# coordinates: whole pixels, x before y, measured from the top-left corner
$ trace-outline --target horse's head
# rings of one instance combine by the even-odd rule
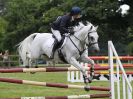
[[[95,52],[99,52],[100,48],[99,50],[98,39],[99,37],[97,31],[98,26],[96,26],[96,27],[91,24],[92,23],[87,22],[87,27],[86,25],[87,29],[86,27],[87,33],[86,40],[85,41],[88,46],[92,48]]]
[[[79,42],[82,42],[86,44],[86,45],[90,47],[96,52],[98,52],[99,51],[98,40],[99,37],[97,33],[97,28],[99,27],[94,27],[91,23],[87,22],[87,25],[85,25],[81,22],[79,22],[79,25],[74,27],[75,34],[73,35],[79,40],[81,41]]]

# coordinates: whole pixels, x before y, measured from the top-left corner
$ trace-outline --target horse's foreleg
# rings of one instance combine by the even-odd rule
[[[30,69],[33,65],[33,60],[31,59],[29,59],[29,67]]]
[[[93,79],[94,73],[94,66],[95,62],[87,56],[83,56],[85,57],[81,57],[81,60],[79,60],[85,63],[90,63],[91,64],[90,73],[90,81],[94,80]]]
[[[81,62],[88,63],[94,66],[94,61],[88,57],[88,50],[85,50],[83,54],[81,55],[80,60]]]
[[[88,64],[94,65],[95,64],[94,60],[90,59],[88,56],[84,56],[82,57],[81,57],[80,61],[86,63],[90,63]]]
[[[90,82],[88,78],[84,67],[73,57],[69,59],[71,60],[69,61],[71,65],[72,65],[82,72],[84,80],[84,83],[88,84],[86,83]]]

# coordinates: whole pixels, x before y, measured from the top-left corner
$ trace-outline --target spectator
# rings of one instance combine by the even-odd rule
[[[2,50],[0,53],[0,65],[1,67],[3,62],[2,61],[3,57],[2,54]]]
[[[3,55],[3,65],[9,67],[10,67],[10,63],[9,52],[10,51],[6,50],[5,51]]]

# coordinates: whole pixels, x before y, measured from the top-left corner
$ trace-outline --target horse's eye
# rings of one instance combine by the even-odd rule
[[[89,38],[91,39],[89,40],[94,41],[94,38],[92,37]]]

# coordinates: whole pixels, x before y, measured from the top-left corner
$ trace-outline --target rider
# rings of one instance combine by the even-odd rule
[[[51,30],[54,35],[56,39],[54,43],[53,50],[52,51],[51,58],[55,57],[54,56],[54,53],[56,49],[57,46],[61,40],[62,35],[66,33],[74,34],[74,32],[73,28],[69,28],[75,25],[79,22],[79,20],[81,17],[81,11],[80,7],[72,7],[71,11],[69,11],[71,12],[65,15],[61,16],[60,16],[53,22],[51,26]]]

